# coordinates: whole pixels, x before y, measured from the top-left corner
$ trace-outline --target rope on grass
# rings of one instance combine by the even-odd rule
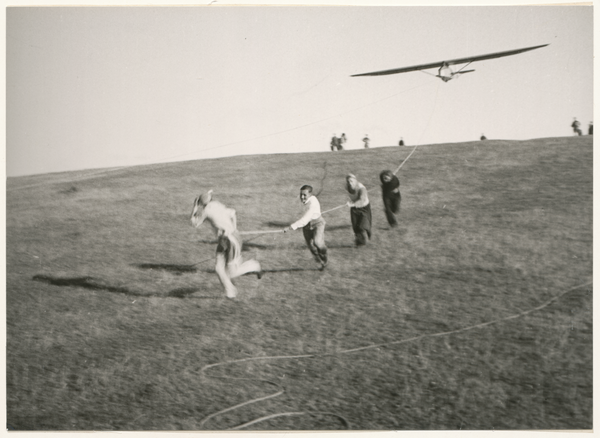
[[[190,268],[209,261],[214,260],[214,257],[211,257],[211,258],[203,260],[194,264],[186,265],[185,266]]]
[[[244,235],[262,234],[275,233],[281,233],[284,231],[282,230],[259,230],[257,231],[240,231],[239,234]]]
[[[411,152],[405,159],[398,167],[393,173],[395,175],[400,169],[404,164],[416,150],[417,149],[419,145],[416,145]]]
[[[208,369],[230,364],[237,363],[264,360],[298,359],[323,357],[339,355],[392,346],[412,342],[423,339],[436,337],[447,336],[481,328],[502,322],[522,317],[545,308],[568,293],[581,288],[586,287],[594,283],[591,281],[570,288],[538,306],[522,312],[494,320],[450,331],[421,335],[406,339],[378,344],[373,344],[361,347],[343,350],[337,352],[326,354],[314,354],[283,356],[276,356],[254,357],[227,361],[206,365],[200,369],[200,374],[204,375]],[[293,416],[310,414],[325,415],[331,415],[340,419],[345,425],[347,429],[350,429],[350,423],[342,416],[338,414],[327,412],[287,412],[274,414],[253,420],[228,429],[226,430],[238,430],[269,419],[285,416]],[[238,404],[211,414],[203,419],[200,423],[200,427],[213,418],[219,415],[239,408],[245,406],[282,395],[286,390],[282,389],[274,393]],[[281,388],[279,384],[270,381],[259,379],[242,379],[225,376],[206,376],[208,377],[235,380],[247,380],[267,382]]]
[[[274,418],[285,416],[289,416],[314,415],[329,415],[334,416],[340,419],[344,424],[349,431],[350,427],[350,424],[347,419],[338,414],[327,412],[321,412],[317,413],[308,411],[306,412],[289,412],[274,414],[256,419],[229,429],[227,430],[238,430],[249,426],[253,424]]]

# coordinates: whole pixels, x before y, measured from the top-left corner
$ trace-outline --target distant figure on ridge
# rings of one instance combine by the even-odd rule
[[[331,139],[330,145],[332,151],[342,150],[343,148],[340,141],[340,138],[337,137],[336,134],[333,134],[333,136]]]
[[[574,133],[580,136],[582,135],[582,132],[580,128],[580,122],[575,118],[574,118],[572,123],[571,126],[573,129]]]
[[[243,261],[241,254],[242,243],[238,235],[235,210],[227,207],[220,202],[212,200],[212,189],[205,194],[198,196],[195,200],[191,220],[194,227],[198,228],[206,220],[210,223],[218,238],[218,245],[216,251],[216,263],[215,270],[228,298],[236,298],[237,290],[231,279],[251,272],[255,272],[259,280],[262,276],[261,264],[255,260]]]
[[[340,136],[340,140],[341,148],[343,149],[347,141],[347,139],[345,133],[342,133],[341,138]]]
[[[402,137],[401,138],[399,142],[399,146],[405,146],[405,143]]]
[[[483,133],[480,138],[481,141],[487,140],[487,138]]]
[[[592,120],[589,124],[588,129],[588,135],[593,135],[593,122]]]
[[[392,228],[398,225],[395,215],[399,212],[401,199],[401,195],[399,190],[400,184],[399,179],[389,170],[385,170],[380,173],[380,178],[382,185],[382,194],[385,213],[388,223]]]
[[[370,140],[368,136],[368,134],[366,134],[364,138],[362,140],[364,143],[364,148],[369,148],[369,144]]]
[[[306,243],[314,258],[317,262],[321,264],[322,271],[328,264],[327,249],[324,238],[324,234],[326,221],[322,218],[320,204],[317,198],[312,195],[313,186],[307,185],[303,185],[300,190],[300,199],[303,205],[304,213],[302,217],[287,227],[283,229],[284,233],[301,228],[303,229],[303,233]]]
[[[365,245],[371,237],[371,233],[372,215],[367,190],[363,184],[361,184],[353,174],[348,174],[346,178],[346,188],[349,194],[350,200],[346,205],[352,208],[350,209],[352,227],[355,235],[355,243],[357,247]]]

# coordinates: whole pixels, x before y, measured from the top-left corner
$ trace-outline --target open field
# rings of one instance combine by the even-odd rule
[[[16,430],[224,430],[272,415],[244,430],[322,430],[351,428],[367,430],[548,429],[592,429],[592,136],[518,141],[493,141],[420,146],[400,170],[402,201],[399,228],[390,230],[383,214],[378,178],[380,170],[396,169],[413,149],[408,147],[291,155],[249,156],[95,171],[12,178],[7,181],[7,422]],[[373,239],[366,248],[355,249],[347,207],[326,214],[330,265],[321,273],[304,244],[301,232],[246,236],[244,256],[259,259],[266,273],[261,281],[250,275],[238,279],[239,297],[227,300],[213,270],[216,240],[208,224],[195,231],[188,221],[195,195],[212,188],[216,199],[237,210],[240,231],[277,230],[299,217],[298,187],[313,183],[324,211],[345,203],[344,176],[351,171],[368,187],[373,211]],[[210,417],[221,410],[282,391],[278,395]]]

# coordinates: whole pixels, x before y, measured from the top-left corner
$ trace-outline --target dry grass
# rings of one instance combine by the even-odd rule
[[[592,429],[592,286],[572,290],[540,311],[470,331],[350,353],[344,350],[455,330],[504,318],[531,309],[580,284],[592,282],[592,138],[582,137],[524,141],[493,141],[420,147],[399,172],[403,198],[399,229],[389,230],[384,218],[378,185],[379,171],[394,168],[410,153],[411,148],[388,148],[330,153],[241,157],[119,169],[108,172],[83,172],[8,179],[7,189],[7,422],[15,430],[198,430],[203,419],[221,409],[278,391],[268,380],[286,389],[283,395],[219,415],[205,423],[206,429],[219,430],[281,412],[306,412],[312,414],[274,418],[248,427],[255,430],[317,430],[345,428],[342,421],[330,412],[346,418],[354,429],[403,430],[481,429]],[[298,214],[297,190],[303,183],[313,183],[324,211],[346,202],[342,178],[351,171],[370,188],[374,219],[374,238],[366,248],[354,249],[347,208],[326,214],[330,267],[319,273],[299,233],[253,236],[246,240],[245,256],[259,259],[267,273],[261,281],[249,276],[238,279],[240,295],[236,301],[227,300],[213,271],[214,238],[209,228],[193,231],[188,219],[194,197],[201,191],[214,188],[216,198],[237,209],[240,230],[273,230],[294,220]],[[316,355],[310,358],[254,361],[225,365],[200,373],[202,366],[235,359],[284,355]],[[247,380],[217,379],[219,375]]]

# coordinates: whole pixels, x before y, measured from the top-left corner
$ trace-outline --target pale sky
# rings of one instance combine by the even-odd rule
[[[6,58],[6,138],[7,176],[189,160],[247,154],[328,151],[331,135],[346,133],[349,149],[363,148],[362,137],[368,133],[373,147],[396,145],[401,136],[408,145],[476,141],[483,132],[490,139],[526,139],[572,135],[571,120],[577,116],[585,132],[593,116],[593,14],[591,6],[477,6],[427,7],[405,6],[254,7],[212,6],[196,7],[16,7],[7,9]],[[354,74],[540,45],[551,45],[518,55],[473,63],[468,67],[477,70],[446,83],[422,72],[372,77],[349,77]]]

